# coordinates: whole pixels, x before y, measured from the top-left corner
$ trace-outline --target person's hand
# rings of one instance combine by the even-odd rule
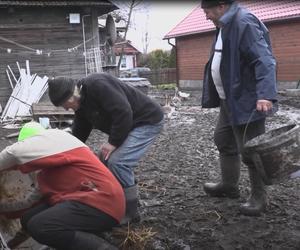
[[[256,104],[256,110],[262,112],[267,112],[271,110],[273,106],[273,103],[271,101],[267,100],[258,100]]]
[[[109,158],[111,154],[116,148],[116,147],[109,143],[105,143],[100,146],[100,159],[105,160],[103,161],[107,161]]]

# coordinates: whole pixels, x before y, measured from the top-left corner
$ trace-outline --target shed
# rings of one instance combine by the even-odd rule
[[[9,64],[14,72],[18,72],[16,62],[19,62],[24,69],[25,60],[29,60],[31,71],[40,75],[55,76],[62,75],[76,78],[84,76],[99,62],[100,49],[98,26],[98,17],[117,9],[117,6],[109,1],[103,0],[92,1],[84,0],[66,0],[58,1],[52,0],[40,1],[36,0],[26,1],[4,1],[0,0],[0,51],[1,55],[0,70],[0,103],[3,107],[7,101],[12,90],[7,78],[6,69]]]
[[[279,1],[266,0],[262,1],[258,0],[239,0],[238,3],[247,8],[265,23],[269,30],[274,54],[277,61],[277,76],[279,87],[287,87],[292,88],[296,85],[300,78],[300,20],[300,1],[294,0],[277,0]],[[205,14],[199,5],[187,16],[170,31],[164,37],[164,39],[175,39],[175,44],[177,60],[177,85],[182,88],[199,89],[202,85],[204,67],[209,57],[210,50],[215,34],[215,27],[211,21],[206,19]]]

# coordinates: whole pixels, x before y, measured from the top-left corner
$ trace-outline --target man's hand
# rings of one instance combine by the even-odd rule
[[[100,159],[102,159],[106,161],[108,160],[111,154],[116,148],[116,147],[107,142],[107,143],[102,144],[100,147]]]
[[[271,110],[273,106],[273,103],[271,101],[267,100],[258,100],[256,104],[256,110],[262,112],[267,112]]]

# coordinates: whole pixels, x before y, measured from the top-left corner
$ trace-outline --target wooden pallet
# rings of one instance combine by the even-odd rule
[[[73,119],[74,113],[74,111],[66,110],[63,108],[54,106],[52,103],[48,102],[40,102],[38,103],[33,103],[32,108],[32,115],[34,120],[38,121],[40,117],[47,117],[49,118],[51,123],[57,123],[61,124],[63,122],[70,121],[68,120]]]

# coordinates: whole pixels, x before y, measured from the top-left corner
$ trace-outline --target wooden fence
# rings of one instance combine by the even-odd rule
[[[167,69],[162,69],[152,70],[149,72],[142,72],[140,73],[140,77],[142,77],[147,78],[152,85],[164,84],[171,83],[176,83],[176,68],[165,68]]]

